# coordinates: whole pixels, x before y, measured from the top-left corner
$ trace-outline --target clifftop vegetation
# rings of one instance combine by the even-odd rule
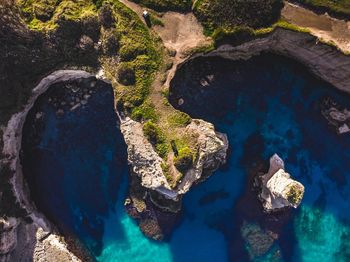
[[[199,0],[195,3],[194,10],[195,14],[204,27],[207,35],[211,34],[216,30],[220,28],[223,30],[228,30],[234,27],[241,26],[256,28],[265,27],[277,21],[280,15],[280,11],[283,6],[283,0],[263,0],[251,1],[229,0]]]

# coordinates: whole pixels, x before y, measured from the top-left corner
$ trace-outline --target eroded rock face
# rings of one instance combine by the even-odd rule
[[[17,228],[19,224],[19,221],[15,218],[10,218],[4,219],[6,218],[0,218],[0,256],[5,255],[13,251],[15,248],[17,244]]]
[[[261,177],[262,187],[262,191],[260,195],[263,202],[263,206],[266,211],[275,211],[286,207],[290,207],[297,208],[301,202],[304,194],[304,186],[300,183],[292,179],[290,175],[284,169],[284,163],[282,159],[276,154],[270,158],[270,167],[268,173],[267,173]]]

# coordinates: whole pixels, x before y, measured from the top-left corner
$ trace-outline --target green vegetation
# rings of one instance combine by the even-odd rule
[[[229,31],[238,26],[243,26],[256,28],[268,26],[278,20],[280,15],[280,11],[283,6],[283,0],[262,0],[252,1],[230,0],[198,0],[194,7],[194,12],[196,16],[203,25],[204,26],[206,35],[211,35],[217,28],[225,31]]]
[[[186,172],[192,165],[193,163],[193,154],[192,150],[188,147],[184,147],[178,150],[178,157],[177,155],[174,159],[174,164],[177,169],[182,173]]]
[[[302,199],[303,195],[303,191],[298,188],[298,186],[294,185],[292,185],[289,190],[287,194],[287,198],[289,202],[290,202],[294,205],[298,204]]]
[[[191,9],[192,4],[192,0],[131,0],[134,2],[158,11],[170,11],[168,10],[176,11],[180,11],[184,12],[192,10]]]
[[[296,1],[306,5],[312,7],[319,9],[323,11],[328,11],[335,14],[344,15],[348,17],[350,16],[350,1],[348,0],[296,0]]]
[[[155,148],[157,153],[162,157],[166,157],[169,151],[169,146],[167,142],[164,134],[160,128],[156,124],[151,121],[147,121],[144,125],[143,127],[143,131],[148,140],[153,144]]]
[[[187,114],[183,112],[179,111],[174,111],[173,113],[168,116],[168,121],[170,124],[170,125],[178,127],[184,127],[191,123],[192,120],[190,116]]]
[[[159,118],[159,117],[156,112],[155,109],[154,105],[150,102],[146,101],[146,102],[141,105],[142,106],[136,107],[134,108],[131,115],[132,118],[138,121],[143,121],[150,120],[154,122],[157,122]]]

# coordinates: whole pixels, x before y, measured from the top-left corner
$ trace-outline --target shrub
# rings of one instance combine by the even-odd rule
[[[102,26],[106,28],[110,28],[114,25],[115,21],[114,15],[110,5],[108,4],[103,4],[99,11],[99,21]]]
[[[127,86],[135,84],[135,74],[134,70],[130,65],[126,63],[123,63],[119,65],[119,66],[117,74],[117,78],[119,82],[120,83]]]
[[[190,148],[188,147],[184,147],[178,151],[178,156],[174,158],[174,164],[177,169],[181,172],[183,173],[185,172],[192,166],[193,162],[193,154]]]
[[[167,156],[169,150],[169,146],[167,145],[165,137],[160,128],[155,124],[151,121],[149,121],[144,124],[143,129],[144,134],[148,140],[152,143],[155,148],[157,153],[163,158]]]
[[[192,120],[191,117],[187,114],[183,112],[177,111],[173,114],[172,114],[168,117],[168,121],[171,125],[176,126],[177,126],[181,127],[186,126],[191,123]]]
[[[155,113],[155,109],[154,105],[148,102],[146,102],[141,105],[142,106],[135,107],[132,111],[131,117],[136,120],[138,121],[145,120],[149,120],[156,121],[158,120],[158,116],[156,112]]]

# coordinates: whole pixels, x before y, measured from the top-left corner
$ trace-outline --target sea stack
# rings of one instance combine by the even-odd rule
[[[300,182],[296,181],[291,178],[290,174],[285,171],[284,164],[283,160],[275,153],[270,159],[270,167],[268,172],[261,177],[262,190],[260,195],[263,205],[265,211],[270,212],[279,210],[287,207],[297,208],[301,202],[304,194],[304,186]]]

